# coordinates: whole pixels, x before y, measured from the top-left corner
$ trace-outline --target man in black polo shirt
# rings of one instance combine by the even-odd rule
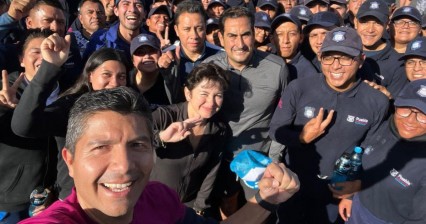
[[[354,29],[346,27],[338,27],[327,33],[320,51],[320,57],[323,76],[296,79],[284,90],[271,122],[269,134],[271,138],[288,147],[286,162],[299,176],[301,183],[301,190],[294,199],[282,205],[278,213],[279,219],[286,223],[331,223],[336,221],[338,212],[336,204],[327,185],[332,173],[335,161],[346,151],[352,151],[354,146],[359,145],[366,136],[375,132],[387,113],[388,101],[385,95],[372,88],[360,80],[357,73],[365,58],[362,49],[362,42]]]
[[[384,35],[386,31],[386,26],[388,22],[389,10],[386,3],[381,0],[368,0],[362,4],[356,16],[358,20],[355,20],[355,27],[361,38],[364,52],[367,56],[366,63],[369,67],[374,75],[375,82],[387,88],[393,96],[397,95],[407,82],[404,72],[403,64],[399,59],[399,55],[392,47],[391,43],[384,38]]]

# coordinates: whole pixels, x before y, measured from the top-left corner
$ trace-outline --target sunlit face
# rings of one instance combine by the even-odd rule
[[[364,4],[365,0],[349,0],[347,7],[348,5],[348,11],[352,12],[353,15],[356,15],[357,14],[359,9],[363,2]]]
[[[399,134],[402,138],[409,139],[421,136],[426,134],[426,124],[424,124],[418,121],[416,117],[418,115],[415,113],[423,113],[417,109],[413,107],[409,107],[412,111],[410,115],[407,117],[403,117],[397,114],[401,108],[397,107],[396,106],[395,111],[396,109],[394,118],[395,124]]]
[[[106,16],[110,17],[114,15],[114,4],[115,4],[114,0],[101,0],[102,3],[104,7],[105,13]]]
[[[103,7],[99,3],[89,2],[91,1],[88,1],[84,2],[80,9],[80,13],[78,17],[83,27],[90,35],[92,34],[99,29],[104,27],[105,21],[105,15]]]
[[[362,64],[362,59],[359,57],[355,57],[351,64],[352,65],[345,66],[341,65],[337,59],[334,59],[334,62],[330,65],[326,65],[321,61],[321,67],[327,83],[331,88],[339,92],[343,92],[351,88],[356,81],[356,73]],[[353,58],[353,57],[340,52],[326,52],[320,55],[320,59],[324,56],[330,56],[339,58],[340,57],[346,57]]]
[[[269,37],[270,33],[270,29],[262,27],[255,27],[255,41],[260,44],[264,43]]]
[[[178,18],[178,20],[175,26],[175,30],[178,37],[181,43],[182,49],[183,47],[184,52],[188,52],[201,54],[203,49],[206,38],[206,27],[205,22],[201,14],[197,13],[182,13]]]
[[[144,10],[142,1],[138,0],[121,0],[118,4],[114,9],[115,16],[116,15],[119,19],[120,25],[120,29],[125,29],[133,31],[140,29],[141,24],[145,17],[145,12]]]
[[[241,69],[245,67],[251,58],[254,50],[254,42],[255,42],[253,30],[249,18],[245,17],[241,17],[237,18],[227,18],[224,23],[224,33],[219,33],[219,37],[227,55],[228,63],[236,69]]]
[[[413,20],[409,17],[404,17],[400,18],[397,18],[399,19],[393,21],[390,26],[391,27],[390,32],[391,35],[396,43],[403,44],[407,44],[414,39],[421,33],[421,28],[420,24],[416,21]],[[410,26],[408,23],[416,23],[415,27]],[[400,25],[396,25],[398,24],[402,24],[402,26]]]
[[[32,80],[39,68],[42,62],[42,59],[40,47],[42,42],[43,42],[44,38],[34,38],[28,43],[26,48],[23,50],[23,54],[21,58],[21,64],[20,64],[25,70],[25,77],[30,81]]]
[[[142,46],[137,49],[132,56],[133,61],[133,65],[137,68],[137,70],[142,72],[143,73],[148,73],[156,71],[159,69],[157,65],[159,57],[161,56],[161,52],[158,50],[150,46]]]
[[[213,4],[208,8],[207,12],[210,18],[215,18],[219,19],[220,17],[223,13],[225,9],[221,4]]]
[[[407,58],[405,62],[405,69],[407,77],[408,80],[413,81],[420,79],[426,79],[426,68],[423,68],[420,63],[422,60],[424,65],[426,65],[426,58],[421,57],[417,56],[414,56]],[[406,64],[411,64],[415,66],[410,66]]]
[[[276,8],[272,7],[274,6],[269,5],[265,5],[261,7],[256,7],[256,12],[263,12],[267,13],[272,20],[275,18],[277,12]]]
[[[292,8],[297,5],[297,0],[279,0],[278,3],[281,4],[284,9],[286,13],[289,13]]]
[[[147,119],[139,115],[133,114],[128,114],[124,115],[111,111],[100,111],[90,116],[85,124],[84,132],[78,140],[75,146],[75,152],[73,156],[68,150],[63,149],[62,155],[68,167],[70,176],[73,177],[79,203],[81,207],[91,219],[99,223],[123,223],[123,219],[129,223],[133,216],[133,209],[148,181],[153,164],[152,131]]]
[[[275,43],[275,46],[277,46],[279,55],[285,59],[292,59],[297,53],[299,44],[303,41],[303,37],[298,28],[296,24],[286,21],[288,22],[284,22],[277,27],[273,35],[273,39]]]
[[[206,10],[206,12],[208,8],[208,4],[209,4],[211,0],[201,0],[201,2],[203,6],[204,10]]]
[[[148,27],[150,32],[155,33],[157,32],[157,30],[161,32],[164,32],[166,27],[168,26],[169,21],[169,17],[167,13],[163,11],[158,11],[158,12],[152,15],[151,16],[151,17],[146,20],[146,23]]]
[[[341,17],[341,18],[345,18],[347,10],[348,9],[344,6],[346,5],[333,3],[330,6],[330,8],[335,10]]]
[[[32,9],[29,15],[26,20],[26,25],[28,29],[35,29],[39,28],[44,29],[49,29],[54,32],[59,34],[61,36],[65,36],[65,16],[62,10],[48,5],[39,5],[37,9]]]
[[[93,90],[97,90],[115,88],[121,86],[126,86],[126,69],[122,62],[117,61],[113,60],[108,60],[98,66],[95,70],[90,73],[89,77],[89,81],[91,84]]]
[[[306,6],[310,9],[313,14],[315,14],[319,12],[328,11],[328,5],[322,2],[313,2],[307,5]]]
[[[382,41],[381,40],[381,39],[385,31],[385,26],[376,18],[371,16],[367,16],[365,17],[358,19],[360,20],[355,20],[355,27],[357,31],[357,32],[360,36],[364,47],[369,48],[373,47]]]
[[[317,28],[313,28],[309,33],[309,43],[312,50],[315,54],[318,54],[321,48],[323,42],[328,31],[327,29],[320,27],[315,27]]]
[[[194,116],[198,116],[204,119],[210,118],[217,112],[218,112],[223,102],[223,89],[218,82],[215,82],[207,80],[203,80],[198,84],[191,91],[185,86],[185,96],[188,103],[188,114]]]

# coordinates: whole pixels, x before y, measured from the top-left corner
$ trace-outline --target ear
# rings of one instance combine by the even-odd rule
[[[82,16],[79,12],[78,17],[78,18],[81,22],[82,19]]]
[[[28,16],[25,21],[26,25],[27,30],[28,29],[32,28],[32,20],[30,16]]]
[[[302,43],[304,39],[304,35],[302,31],[301,33],[299,43],[299,45],[302,44]]]
[[[190,101],[192,96],[191,97],[191,93],[190,90],[186,87],[184,87],[184,91],[185,97],[187,101]]]
[[[364,62],[365,62],[366,56],[363,52],[360,56],[360,62],[359,69],[362,67]]]
[[[69,171],[69,174],[72,178],[73,176],[73,166],[72,166],[74,161],[73,160],[73,156],[69,150],[65,148],[63,148],[62,151],[62,155],[63,159],[65,162],[67,166]]]
[[[149,27],[151,23],[151,21],[148,17],[148,19],[146,19],[146,25]]]
[[[89,73],[88,76],[88,82],[91,83],[92,83],[91,78],[91,74],[93,73]]]
[[[179,34],[177,25],[175,23],[174,28],[175,32],[178,37],[179,37]]]
[[[118,18],[118,6],[114,6],[114,13]]]
[[[19,56],[20,65],[23,69],[25,66],[23,62],[24,53],[21,54],[23,55],[19,55]]]
[[[224,42],[223,35],[219,30],[218,35],[221,46],[224,46]]]

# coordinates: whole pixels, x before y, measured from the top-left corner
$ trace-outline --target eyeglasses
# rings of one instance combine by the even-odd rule
[[[426,68],[426,60],[414,61],[416,60],[407,60],[405,63],[406,68],[413,68],[415,67],[418,62],[420,66],[420,67],[425,68]]]
[[[338,57],[332,56],[322,56],[321,59],[321,63],[325,65],[332,65],[336,59],[337,61],[338,59],[339,64],[343,66],[350,66],[353,62],[355,59],[355,57],[342,56]]]
[[[408,24],[409,29],[410,28],[414,28],[419,26],[420,24],[418,22],[409,20],[410,21],[402,20],[395,20],[394,22],[393,20],[393,25],[394,23],[395,27],[401,28],[399,27],[404,27],[406,23],[407,24]]]
[[[395,111],[396,113],[397,114],[402,117],[407,118],[413,113],[417,115],[416,116],[417,121],[423,124],[426,124],[426,115],[423,113],[419,111],[419,112],[414,111],[410,108],[404,107],[397,107]]]

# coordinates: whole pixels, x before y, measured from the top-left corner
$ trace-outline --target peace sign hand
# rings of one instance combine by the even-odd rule
[[[303,128],[302,132],[300,133],[299,138],[301,143],[306,144],[310,143],[323,134],[328,125],[330,124],[333,117],[334,111],[335,110],[331,110],[328,114],[326,118],[327,119],[323,119],[324,113],[324,109],[320,107],[317,117],[312,118],[311,120],[307,122]]]
[[[181,121],[175,122],[171,124],[164,130],[159,133],[159,136],[162,142],[178,142],[184,139],[192,133],[192,128],[193,128],[200,123],[203,119],[200,117],[197,117],[193,118],[189,118],[183,121]]]
[[[161,33],[160,28],[160,24],[157,24],[156,34],[157,37],[160,41],[161,45],[161,49],[165,49],[163,48],[170,46],[169,33],[169,26],[166,21],[164,35],[164,39],[163,36]]]
[[[3,106],[11,108],[15,108],[17,105],[19,101],[16,96],[16,93],[18,88],[24,77],[24,73],[21,73],[12,86],[9,86],[8,74],[6,70],[2,70],[2,89],[0,92],[0,105]]]

